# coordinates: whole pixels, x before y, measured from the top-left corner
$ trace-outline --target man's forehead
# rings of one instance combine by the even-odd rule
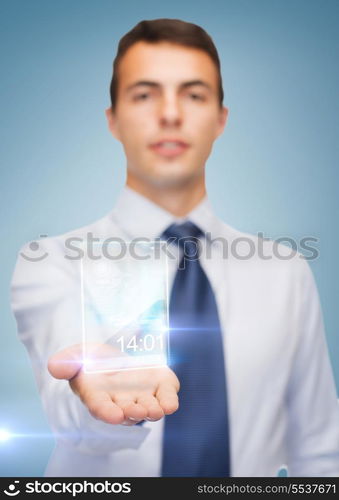
[[[129,86],[139,80],[150,81],[154,81],[160,84],[164,81],[171,83],[181,84],[187,81],[198,80],[204,80],[212,86],[216,84],[216,79],[217,71],[214,63],[211,58],[205,51],[193,47],[189,47],[168,42],[163,42],[151,43],[140,41],[133,44],[122,58],[119,64],[119,78],[123,80],[124,85]]]

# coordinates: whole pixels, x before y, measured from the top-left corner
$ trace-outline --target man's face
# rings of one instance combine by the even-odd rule
[[[217,70],[210,56],[202,50],[164,42],[152,44],[144,42],[138,42],[131,46],[121,60],[119,66],[117,100],[115,112],[110,109],[106,112],[111,132],[123,145],[127,160],[128,175],[136,182],[156,186],[178,186],[198,176],[203,176],[205,163],[210,153],[213,142],[223,130],[227,116],[227,109],[219,107],[218,94],[218,79]]]

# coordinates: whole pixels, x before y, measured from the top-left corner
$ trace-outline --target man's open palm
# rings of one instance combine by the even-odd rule
[[[162,367],[95,373],[85,373],[82,367],[81,350],[81,345],[75,345],[57,353],[49,359],[48,368],[52,376],[56,378],[69,380],[70,385],[74,393],[78,395],[93,417],[111,424],[117,424],[132,425],[144,419],[157,420],[176,411],[178,407],[178,400],[179,382],[174,372],[167,367]]]

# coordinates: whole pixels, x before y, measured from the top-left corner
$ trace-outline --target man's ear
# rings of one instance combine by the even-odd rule
[[[227,107],[223,106],[220,110],[219,121],[217,132],[217,136],[215,137],[219,137],[222,133],[225,127],[227,120],[229,111]]]
[[[116,116],[112,108],[110,107],[105,110],[105,112],[108,124],[108,127],[112,135],[118,140],[120,140],[120,136],[118,130]]]

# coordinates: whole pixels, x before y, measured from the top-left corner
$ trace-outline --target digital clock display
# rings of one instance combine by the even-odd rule
[[[163,351],[163,337],[161,334],[157,335],[153,335],[148,333],[143,337],[139,338],[135,334],[126,344],[126,340],[124,336],[118,337],[117,341],[120,345],[121,352],[133,352],[133,353],[145,351],[149,352],[153,352],[157,350]]]
[[[108,371],[163,366],[167,364],[168,352],[168,288],[166,242],[157,241],[147,242],[117,242],[112,240],[108,242],[96,242],[95,251],[85,252],[81,262],[81,282],[84,366],[86,372]]]

